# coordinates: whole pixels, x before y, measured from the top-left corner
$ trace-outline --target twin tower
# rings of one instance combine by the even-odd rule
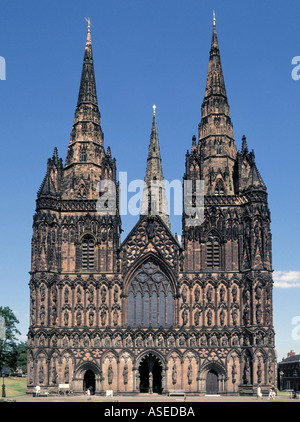
[[[183,211],[181,244],[171,232],[167,213],[160,152],[154,108],[145,182],[152,187],[144,192],[141,215],[136,225],[122,242],[116,162],[109,148],[105,149],[97,98],[90,28],[87,35],[78,100],[65,163],[58,156],[57,149],[47,163],[47,172],[38,192],[33,222],[32,255],[30,278],[30,325],[28,335],[28,394],[38,385],[49,391],[58,391],[63,385],[78,395],[91,386],[96,395],[112,389],[115,394],[168,393],[182,389],[188,394],[237,394],[258,387],[267,388],[276,383],[276,355],[274,343],[272,292],[272,257],[270,221],[266,187],[256,166],[254,152],[249,150],[244,136],[240,151],[236,149],[221,63],[216,27],[214,19],[205,92],[197,138],[193,136],[191,149],[187,152],[184,179],[190,186],[185,194],[189,201],[189,212]],[[99,182],[110,181],[115,187],[116,198],[113,213],[110,207],[99,212],[97,203],[108,192],[99,190]],[[197,224],[197,187],[200,180],[204,191],[203,217]]]

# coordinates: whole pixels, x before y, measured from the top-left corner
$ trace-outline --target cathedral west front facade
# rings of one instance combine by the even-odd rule
[[[56,149],[48,161],[46,175],[37,193],[36,210],[33,221],[32,258],[30,277],[30,325],[28,335],[28,392],[32,392],[37,384],[43,389],[57,391],[63,383],[75,394],[80,394],[91,386],[97,395],[112,389],[115,394],[168,393],[172,391],[183,391],[187,394],[232,394],[258,387],[267,388],[276,382],[276,355],[274,341],[272,295],[272,239],[266,186],[256,166],[254,152],[248,150],[246,138],[241,140],[241,149],[237,150],[235,141],[222,69],[216,27],[214,20],[206,84],[198,133],[185,157],[185,173],[182,180],[191,182],[189,191],[184,193],[190,204],[189,210],[196,209],[197,181],[203,181],[204,197],[204,214],[200,224],[191,224],[197,213],[183,211],[181,243],[170,229],[157,129],[155,108],[153,115],[144,186],[152,186],[144,193],[139,221],[122,242],[121,237],[122,226],[119,210],[119,191],[116,162],[109,147],[105,148],[97,97],[90,28],[87,35],[78,100],[66,158],[64,164]],[[109,180],[116,187],[112,210],[99,210],[99,200],[106,192],[99,191],[99,182]]]

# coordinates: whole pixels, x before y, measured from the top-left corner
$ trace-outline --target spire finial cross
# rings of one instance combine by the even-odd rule
[[[156,105],[155,104],[152,106],[153,110],[153,116],[157,115],[156,114]]]
[[[85,19],[88,24],[88,31],[90,32],[91,21],[90,18],[85,18]]]
[[[213,26],[216,26],[216,21],[215,12],[213,9]]]

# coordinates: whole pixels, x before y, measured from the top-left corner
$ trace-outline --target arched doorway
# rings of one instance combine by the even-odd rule
[[[89,369],[85,372],[84,376],[83,385],[83,390],[86,391],[89,389],[90,389],[92,394],[96,393],[95,392],[95,376],[94,372],[90,369]]]
[[[143,358],[139,366],[140,388],[140,393],[155,393],[162,394],[162,366],[160,360],[154,355],[150,353]]]
[[[218,394],[218,374],[212,369],[207,373],[206,384],[206,394]]]

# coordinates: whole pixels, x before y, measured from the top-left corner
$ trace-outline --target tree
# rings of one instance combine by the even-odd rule
[[[4,307],[0,307],[0,318],[4,324],[4,329],[1,330],[0,343],[0,373],[2,373],[2,369],[5,365],[13,369],[16,368],[17,362],[18,353],[17,340],[16,335],[20,333],[16,326],[19,322],[12,310],[8,306]]]

